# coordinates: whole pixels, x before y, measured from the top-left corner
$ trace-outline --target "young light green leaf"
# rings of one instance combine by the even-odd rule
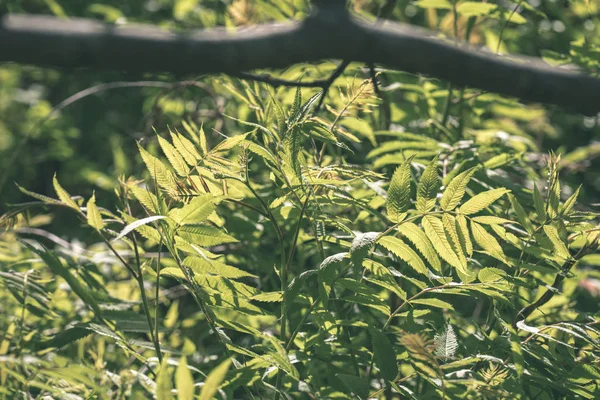
[[[425,258],[430,265],[437,271],[441,271],[441,264],[433,246],[425,233],[415,224],[411,222],[404,222],[397,227],[399,233],[408,239]]]
[[[441,220],[430,215],[423,217],[422,224],[425,233],[440,256],[443,259],[451,265],[459,270],[466,272],[466,266],[462,265],[456,253],[452,249],[444,230],[443,224]]]
[[[489,268],[484,268],[479,271],[478,276],[479,281],[484,283],[497,281],[502,279],[506,276],[506,272],[497,268]]]
[[[104,228],[104,223],[95,202],[95,193],[90,198],[87,203],[86,209],[87,215],[87,220],[88,224],[97,230],[100,230]]]
[[[162,219],[166,219],[168,217],[162,216],[151,216],[136,221],[127,225],[119,234],[113,241],[116,241],[122,238],[134,230],[139,227],[147,224],[154,221]]]
[[[470,218],[476,222],[481,224],[490,225],[501,225],[509,223],[513,223],[514,222],[504,218],[493,216],[477,216],[477,217]]]
[[[517,216],[517,219],[519,222],[525,229],[529,234],[533,234],[534,230],[533,226],[531,222],[527,213],[517,199],[513,194],[509,194],[509,200]]]
[[[155,182],[162,188],[172,195],[176,195],[178,191],[178,188],[174,174],[158,159],[150,154],[142,147],[138,144],[140,154],[154,182]]]
[[[536,185],[534,184],[533,194],[534,206],[539,219],[541,222],[546,220],[546,217],[545,204],[541,194]]]
[[[179,361],[175,376],[175,382],[178,395],[177,400],[194,400],[194,383],[192,374],[188,367],[187,360],[184,355]]]
[[[216,199],[210,194],[205,194],[193,198],[190,202],[181,208],[174,208],[169,213],[169,217],[179,225],[193,224],[197,224],[205,221],[211,213],[215,211],[216,207],[215,202]]]
[[[440,182],[437,169],[438,169],[438,156],[436,156],[427,166],[420,178],[417,189],[417,197],[416,206],[417,210],[424,213],[432,210],[435,206],[437,194],[440,188]]]
[[[79,207],[76,202],[72,199],[70,195],[58,182],[56,173],[55,172],[53,179],[53,185],[56,193],[61,202],[65,204],[74,209],[79,211]]]
[[[173,144],[177,150],[181,155],[189,166],[193,167],[197,165],[202,158],[200,154],[193,143],[182,135],[177,133],[170,132]]]
[[[488,15],[499,7],[495,4],[466,1],[459,4],[456,9],[458,14],[465,17],[472,17]]]
[[[387,195],[386,208],[388,218],[393,222],[400,222],[404,217],[410,205],[411,187],[411,179],[410,168],[412,157],[411,157],[395,170],[391,180]]]
[[[178,229],[178,235],[188,242],[203,247],[207,247],[214,246],[226,243],[233,243],[237,242],[237,239],[223,232],[219,229],[212,226],[204,225],[186,225]]]
[[[369,332],[371,336],[373,349],[373,355],[375,364],[378,368],[382,377],[388,381],[393,381],[398,374],[398,367],[396,359],[396,354],[386,335],[385,335],[370,324],[368,326]]]
[[[483,192],[478,194],[474,196],[462,205],[459,209],[460,213],[465,215],[469,215],[474,214],[488,207],[489,206],[505,194],[511,192],[504,188],[498,188]]]
[[[468,228],[467,221],[465,216],[459,214],[456,218],[458,229],[459,241],[463,244],[467,255],[471,257],[473,253],[473,247]]]
[[[582,185],[580,185],[576,190],[564,203],[562,207],[561,214],[562,215],[569,215],[569,214],[576,202]]]
[[[219,388],[225,377],[228,371],[231,364],[231,359],[227,359],[218,366],[212,371],[208,375],[201,390],[200,396],[200,400],[211,400]]]
[[[18,189],[23,193],[27,195],[43,202],[47,204],[61,205],[64,204],[60,201],[53,198],[30,191],[22,187],[17,184]]]
[[[449,303],[440,299],[434,298],[428,298],[426,299],[416,299],[411,301],[412,304],[416,304],[425,305],[431,307],[450,310],[454,310],[453,306]]]
[[[486,251],[493,257],[499,260],[504,263],[508,263],[508,262],[501,247],[496,238],[486,231],[482,226],[475,222],[471,220],[471,228],[474,240],[480,247]]]
[[[189,171],[187,164],[182,156],[176,149],[173,145],[159,135],[157,135],[158,141],[161,148],[169,161],[171,165],[178,175],[184,177],[188,175]]]
[[[465,255],[465,244],[461,242],[458,232],[456,220],[452,215],[448,213],[444,213],[442,216],[442,221],[446,235],[455,253],[458,257],[461,263],[466,269],[467,261]]]
[[[551,225],[544,225],[543,228],[544,232],[551,242],[557,255],[567,259],[571,257],[570,253],[566,245],[561,239],[558,231],[556,227]]]
[[[401,240],[392,236],[385,236],[378,239],[378,244],[384,247],[398,257],[403,260],[417,272],[427,275],[428,273],[427,268],[417,253]]]
[[[155,392],[157,400],[172,400],[173,396],[171,392],[172,389],[171,378],[168,368],[168,358],[164,357],[162,362],[156,380],[156,390]]]
[[[476,170],[476,168],[472,168],[468,170],[461,173],[452,179],[444,191],[440,204],[444,211],[450,211],[454,209],[458,204],[461,200],[464,195],[467,185],[471,177]]]
[[[154,194],[147,190],[139,187],[133,184],[128,184],[127,189],[132,193],[135,198],[140,203],[149,211],[156,214],[160,214],[162,210],[166,209],[166,205],[162,199],[159,203],[159,200]]]

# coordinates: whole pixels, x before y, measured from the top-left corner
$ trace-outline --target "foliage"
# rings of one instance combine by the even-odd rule
[[[77,178],[86,153],[74,154],[46,185],[34,184],[25,175],[17,188],[29,200],[10,207],[1,219],[4,229],[0,242],[0,398],[150,398],[165,399],[256,398],[599,398],[598,253],[599,230],[593,181],[568,173],[595,151],[593,144],[561,156],[545,152],[541,137],[559,140],[573,122],[533,106],[526,111],[514,100],[452,88],[440,82],[393,71],[379,70],[377,87],[360,65],[351,64],[329,90],[288,88],[223,76],[203,78],[197,107],[214,113],[186,113],[190,98],[180,93],[171,99],[150,92],[145,100],[169,116],[152,120],[157,131],[124,151],[138,156],[129,163],[120,142],[89,150],[114,159],[112,171],[95,170],[94,192]],[[408,6],[426,9],[412,20],[440,26],[441,31],[492,40],[502,28],[510,48],[520,48],[515,25],[528,25],[549,11],[522,5],[515,14],[494,3],[419,1]],[[219,4],[208,2],[209,14],[197,13],[200,3],[177,1],[174,20],[202,25],[255,23],[265,14],[274,20],[306,12],[302,1],[292,6],[234,1],[223,14]],[[325,62],[280,71],[281,78],[307,80],[327,76],[336,66]],[[89,11],[116,20],[119,9],[107,4]],[[377,14],[377,3],[355,1],[356,12]],[[72,126],[63,116],[42,129],[59,130]],[[67,4],[51,1],[51,9],[74,14]],[[397,7],[390,17],[407,19]]]

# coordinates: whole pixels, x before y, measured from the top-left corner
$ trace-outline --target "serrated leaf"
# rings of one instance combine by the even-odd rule
[[[561,210],[561,215],[569,215],[569,214],[576,202],[582,185],[580,185],[576,190],[564,203]]]
[[[478,273],[478,277],[479,281],[483,283],[492,282],[504,279],[506,272],[500,269],[496,268],[482,268]]]
[[[541,194],[538,189],[536,185],[534,183],[533,198],[534,202],[534,206],[540,222],[542,222],[546,220],[545,204]]]
[[[545,234],[550,240],[557,255],[566,259],[570,258],[570,252],[565,244],[560,238],[559,232],[558,232],[557,228],[551,225],[544,225],[543,228]]]
[[[157,400],[172,400],[173,398],[171,391],[172,389],[171,378],[170,374],[168,370],[168,358],[164,357],[162,362],[156,380],[156,385],[155,394]]]
[[[470,219],[478,223],[488,225],[501,225],[509,223],[513,223],[513,221],[504,218],[493,216],[476,216],[478,217],[473,217]]]
[[[200,154],[197,150],[194,144],[182,135],[177,133],[170,132],[171,137],[173,144],[177,150],[181,155],[189,166],[192,167],[196,166],[202,158]]]
[[[411,187],[411,180],[410,167],[413,157],[411,157],[395,170],[391,180],[387,195],[386,205],[386,209],[388,217],[392,222],[400,222],[404,217],[410,205]]]
[[[184,355],[179,361],[175,376],[175,382],[178,395],[177,398],[179,400],[194,400],[194,384],[193,377],[190,370],[189,370],[186,357]]]
[[[58,182],[56,173],[55,172],[53,179],[53,185],[56,193],[61,202],[78,211],[79,211],[79,207],[76,202],[72,199],[70,195]]]
[[[517,216],[517,219],[519,222],[525,229],[529,234],[533,234],[534,230],[533,226],[531,222],[527,213],[514,195],[509,194],[509,200]]]
[[[375,364],[378,368],[382,377],[388,381],[393,381],[398,374],[398,368],[395,351],[388,339],[383,333],[369,324],[368,326],[369,332],[371,336],[373,349],[373,355]]]
[[[163,152],[169,161],[169,162],[178,175],[184,177],[188,175],[189,171],[187,164],[182,156],[170,142],[158,135],[157,137],[160,146]]]
[[[231,364],[231,359],[227,359],[209,373],[202,387],[200,395],[200,400],[211,400],[219,388],[225,377],[228,371]]]
[[[467,223],[466,217],[463,215],[457,215],[456,220],[458,228],[458,233],[461,244],[463,244],[467,255],[472,258],[473,251],[473,247],[468,228]]]
[[[425,216],[422,221],[422,225],[425,233],[431,242],[434,248],[440,256],[444,260],[454,267],[466,273],[466,267],[460,261],[458,257],[452,248],[445,233],[442,221],[435,217],[431,216]]]
[[[162,210],[167,208],[163,201],[159,202],[159,200],[154,194],[147,190],[132,184],[129,184],[128,188],[138,202],[142,204],[147,210],[156,214],[160,214]]]
[[[404,222],[398,226],[398,232],[409,240],[425,258],[430,265],[437,271],[441,271],[441,264],[433,246],[427,236],[416,224],[409,222]]]
[[[47,204],[54,204],[56,205],[63,204],[62,202],[56,199],[30,191],[16,184],[19,190],[23,193],[27,195],[43,202]]]
[[[456,221],[454,217],[448,213],[444,213],[442,216],[442,221],[446,235],[449,240],[449,242],[462,265],[466,268],[467,262],[465,255],[465,243],[461,242],[458,232],[457,225]]]
[[[210,194],[205,194],[193,198],[189,203],[180,208],[174,208],[169,213],[169,217],[179,225],[193,224],[197,224],[205,221],[211,213],[215,211],[216,207],[215,202],[215,198]]]
[[[500,245],[497,240],[480,225],[472,220],[471,222],[471,230],[475,241],[480,247],[486,251],[493,257],[499,260],[504,263],[508,263],[501,246]]]
[[[119,233],[117,237],[112,240],[116,241],[124,237],[131,232],[137,228],[147,224],[154,221],[162,219],[166,219],[168,217],[162,216],[151,216],[136,221],[129,224]]]
[[[504,188],[498,188],[483,192],[478,194],[474,196],[466,202],[459,208],[459,212],[465,215],[469,215],[474,214],[488,207],[497,200],[505,194],[511,192]]]
[[[104,223],[95,202],[95,194],[93,194],[88,201],[86,206],[87,218],[88,225],[89,225],[98,230],[104,229]]]
[[[451,324],[447,324],[444,330],[434,336],[435,352],[437,356],[442,357],[446,361],[449,359],[453,358],[455,354],[458,347],[458,343],[456,335],[453,328]]]
[[[226,278],[237,279],[247,277],[256,278],[256,276],[252,274],[232,266],[228,265],[216,260],[211,260],[207,258],[192,256],[188,256],[183,260],[183,265],[190,268],[195,274],[203,275],[210,274]]]
[[[417,197],[416,206],[417,210],[424,213],[432,210],[435,206],[437,195],[440,188],[440,182],[437,169],[438,167],[438,156],[436,156],[427,166],[420,178],[417,190]]]
[[[453,305],[445,301],[435,298],[428,298],[426,299],[416,299],[411,301],[411,304],[417,304],[424,305],[436,308],[452,310],[454,310]]]
[[[226,139],[217,144],[210,152],[212,154],[221,153],[219,152],[224,152],[233,148],[245,140],[249,133],[239,135],[233,136]]]
[[[463,197],[465,193],[466,187],[471,177],[476,170],[476,168],[472,168],[468,170],[461,173],[452,179],[444,191],[440,204],[444,211],[450,211],[454,209],[459,203]]]
[[[211,226],[203,225],[187,225],[178,229],[178,235],[188,242],[203,247],[215,246],[226,243],[233,243],[237,242],[237,239],[223,232],[219,229]]]
[[[416,272],[428,275],[428,271],[427,268],[417,253],[400,239],[392,236],[384,236],[379,239],[378,243],[385,248],[404,261],[416,271]]]
[[[153,180],[160,187],[166,191],[171,195],[176,195],[178,191],[178,188],[174,174],[164,165],[164,163],[146,151],[142,146],[138,144],[140,154]]]

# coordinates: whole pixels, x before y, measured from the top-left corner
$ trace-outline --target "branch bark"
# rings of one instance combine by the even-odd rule
[[[54,67],[103,69],[142,72],[171,72],[177,74],[227,73],[234,74],[254,69],[281,68],[298,63],[332,59],[382,64],[390,68],[431,76],[449,81],[460,87],[469,86],[529,101],[556,105],[587,114],[600,112],[600,80],[577,71],[548,66],[539,59],[520,57],[502,57],[456,42],[437,38],[435,33],[407,25],[388,22],[368,23],[353,17],[337,4],[324,5],[302,22],[260,25],[255,27],[233,30],[219,28],[178,33],[147,26],[118,26],[85,19],[60,19],[44,16],[20,15],[6,15],[0,21],[0,60]]]

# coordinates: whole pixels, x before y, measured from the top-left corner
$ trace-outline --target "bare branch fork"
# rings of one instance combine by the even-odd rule
[[[330,59],[382,64],[389,68],[441,78],[461,87],[469,86],[530,101],[557,105],[587,114],[600,112],[600,80],[577,71],[548,66],[539,59],[520,57],[502,57],[462,44],[437,38],[435,33],[407,25],[389,22],[369,23],[348,14],[343,0],[314,1],[315,8],[312,14],[303,21],[278,24],[266,24],[234,31],[221,28],[178,33],[147,26],[117,26],[86,19],[59,19],[45,16],[7,15],[0,20],[0,60],[48,66],[73,68],[80,67],[141,72],[171,72],[177,74],[227,73],[234,75],[244,71],[267,68],[282,68],[293,64]]]

